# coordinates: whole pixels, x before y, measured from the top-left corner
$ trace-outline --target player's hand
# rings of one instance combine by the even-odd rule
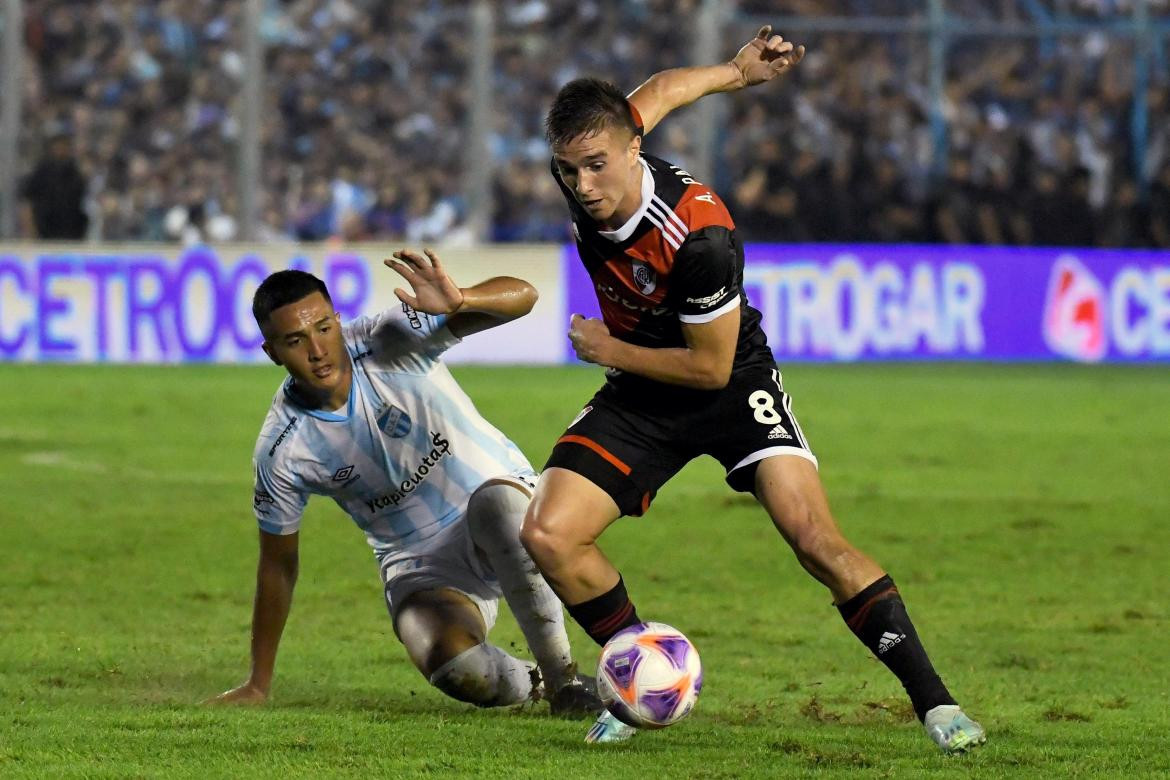
[[[764,25],[759,31],[756,37],[743,46],[732,61],[732,65],[739,70],[744,87],[751,86],[771,80],[800,62],[804,55],[805,49],[804,45],[796,46],[779,35],[772,35],[771,25]]]
[[[612,340],[610,333],[602,320],[593,318],[587,318],[579,314],[573,314],[570,323],[569,338],[578,358],[584,361],[604,365],[609,365],[606,361],[606,349],[610,344]]]
[[[267,699],[268,693],[249,681],[237,687],[224,692],[205,701],[204,704],[214,705],[223,704],[263,704]]]
[[[401,288],[396,288],[394,292],[398,299],[420,312],[435,315],[451,314],[457,311],[463,303],[464,295],[442,268],[439,258],[431,249],[424,249],[425,256],[403,249],[393,253],[392,258],[384,260],[384,264],[398,273],[410,284],[414,294],[409,294]]]

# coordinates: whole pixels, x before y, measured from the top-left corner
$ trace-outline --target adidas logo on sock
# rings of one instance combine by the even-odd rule
[[[883,632],[878,644],[878,654],[882,654],[899,643],[905,638],[905,634],[895,634],[891,632]]]
[[[792,437],[785,429],[782,424],[776,424],[771,430],[768,435],[768,439],[792,439]]]

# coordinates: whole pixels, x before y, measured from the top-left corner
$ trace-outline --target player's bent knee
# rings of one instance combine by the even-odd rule
[[[555,561],[558,556],[558,546],[556,538],[531,511],[523,522],[520,532],[520,539],[522,544],[534,561],[543,566],[547,562]]]
[[[515,540],[519,533],[521,524],[530,500],[527,495],[511,484],[502,482],[488,482],[476,490],[469,499],[466,516],[469,530],[473,540],[481,547],[496,546],[493,542]]]

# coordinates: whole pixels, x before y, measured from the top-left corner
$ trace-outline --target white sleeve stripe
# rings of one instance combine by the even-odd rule
[[[695,315],[679,314],[679,320],[684,323],[691,324],[699,324],[712,321],[724,315],[740,305],[740,297],[738,294],[717,309],[710,312]]]
[[[655,194],[652,198],[652,202],[657,203],[667,216],[680,230],[684,236],[690,233],[690,229],[686,224],[668,204]]]
[[[671,247],[677,251],[681,246],[681,242],[672,234],[668,232],[663,223],[656,219],[651,211],[648,209],[645,215],[646,219],[659,228],[664,239]]]
[[[651,203],[647,211],[647,217],[652,213],[662,222],[660,226],[664,233],[668,232],[681,244],[686,238],[686,232],[679,229],[669,218],[663,211],[662,207],[655,203]]]

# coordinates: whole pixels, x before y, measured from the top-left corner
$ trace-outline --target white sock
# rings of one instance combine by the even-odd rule
[[[473,540],[486,556],[500,584],[506,600],[521,629],[541,671],[549,696],[577,674],[565,628],[562,605],[520,542],[520,529],[530,498],[517,488],[506,484],[495,484],[477,490],[469,502],[467,520]]]
[[[532,698],[533,681],[532,676],[533,665],[511,656],[493,645],[482,643],[467,650],[444,664],[430,676],[429,682],[450,697],[482,707],[507,706],[521,703]]]

